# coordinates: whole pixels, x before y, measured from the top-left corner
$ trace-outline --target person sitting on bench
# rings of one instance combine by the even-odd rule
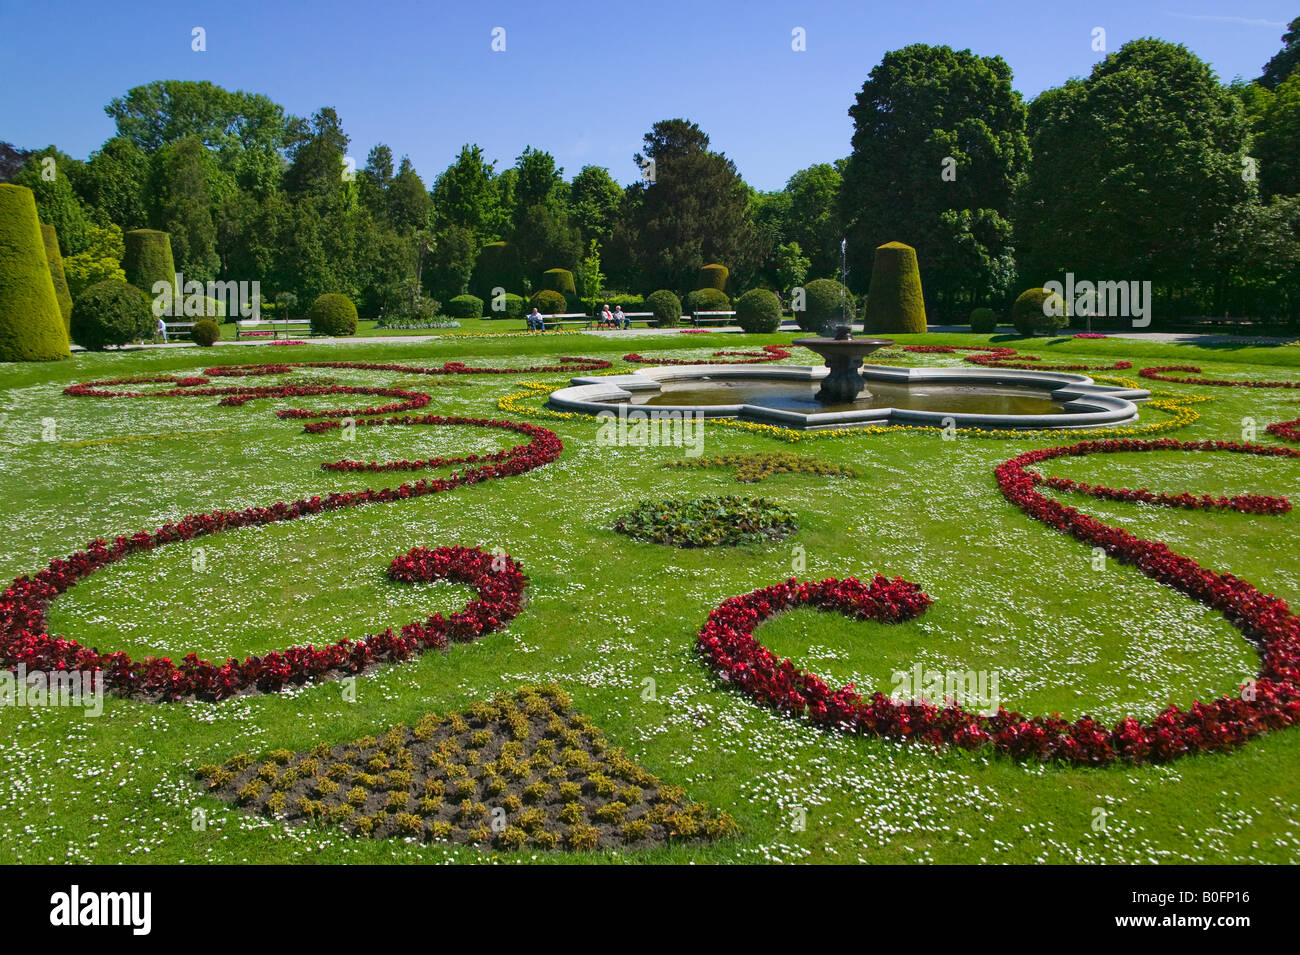
[[[545,331],[545,323],[543,318],[538,309],[534,306],[530,314],[526,318],[527,325],[530,330],[539,331]]]
[[[599,318],[598,328],[610,328],[615,327],[615,321],[614,317],[611,313],[607,303],[603,305]]]
[[[613,317],[613,321],[616,327],[623,329],[630,329],[630,321],[625,315],[620,305],[616,305]]]

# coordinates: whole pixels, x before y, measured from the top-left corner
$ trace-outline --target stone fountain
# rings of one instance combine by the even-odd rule
[[[829,404],[842,404],[852,402],[866,391],[866,381],[860,371],[864,357],[880,349],[894,344],[893,340],[872,338],[853,338],[850,324],[841,324],[834,327],[834,337],[816,337],[795,339],[793,344],[807,348],[821,355],[829,371],[815,397],[817,401]]]

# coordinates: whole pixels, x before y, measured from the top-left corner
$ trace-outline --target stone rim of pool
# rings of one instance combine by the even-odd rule
[[[906,409],[887,407],[845,411],[804,413],[752,404],[718,405],[632,405],[628,402],[637,392],[662,391],[662,384],[723,379],[816,383],[830,373],[826,366],[711,364],[649,367],[618,375],[574,377],[568,386],[550,393],[548,404],[556,410],[594,415],[644,413],[647,418],[679,417],[685,413],[706,417],[732,418],[802,430],[889,425],[1031,430],[1068,428],[1078,429],[1125,424],[1137,420],[1137,402],[1151,398],[1148,390],[1099,384],[1086,375],[1064,372],[1011,369],[983,369],[956,367],[926,368],[863,365],[860,372],[864,380],[906,385],[956,384],[1030,388],[1043,391],[1062,406],[1061,413],[1016,415]]]

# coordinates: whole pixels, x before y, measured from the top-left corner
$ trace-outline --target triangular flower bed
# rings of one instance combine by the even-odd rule
[[[398,724],[379,737],[368,736],[340,746],[321,743],[308,752],[273,751],[259,758],[246,753],[197,770],[211,793],[250,811],[295,822],[332,824],[358,836],[411,838],[512,849],[526,848],[585,850],[621,846],[642,848],[677,841],[708,841],[736,831],[730,816],[687,801],[681,787],[666,785],[607,742],[587,716],[573,710],[569,696],[554,684],[525,687],[446,716],[427,714],[412,727]]]

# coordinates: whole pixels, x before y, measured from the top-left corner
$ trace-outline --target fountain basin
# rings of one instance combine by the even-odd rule
[[[821,381],[821,386],[816,395],[816,400],[829,404],[851,402],[866,389],[866,381],[860,371],[864,357],[880,349],[894,344],[893,340],[868,338],[852,339],[849,325],[841,326],[844,337],[816,337],[795,339],[793,344],[809,349],[822,356],[829,372]]]
[[[864,365],[858,371],[868,386],[879,382],[883,400],[874,402],[857,396],[851,402],[830,404],[812,399],[812,389],[832,373],[828,367],[781,365],[758,367],[748,365],[651,366],[628,374],[572,378],[570,385],[551,393],[548,404],[555,409],[593,415],[624,414],[633,410],[651,417],[679,417],[684,414],[732,418],[804,430],[890,425],[913,425],[999,429],[1087,428],[1122,424],[1137,420],[1136,403],[1151,397],[1147,390],[1100,385],[1084,374],[1016,369],[916,368]],[[1006,413],[1007,390],[1032,396],[1053,406],[1049,412],[1041,406],[1028,413]],[[965,400],[945,406],[944,395],[956,394],[959,388],[968,396],[986,394],[993,410],[981,410],[978,403]],[[706,401],[688,399],[676,404],[675,392],[696,387],[718,391]],[[901,391],[911,394],[950,389],[929,402],[889,400]],[[774,394],[784,400],[758,394],[768,386],[777,386]],[[739,400],[728,401],[728,389],[743,389],[753,385],[762,387],[735,391]]]

